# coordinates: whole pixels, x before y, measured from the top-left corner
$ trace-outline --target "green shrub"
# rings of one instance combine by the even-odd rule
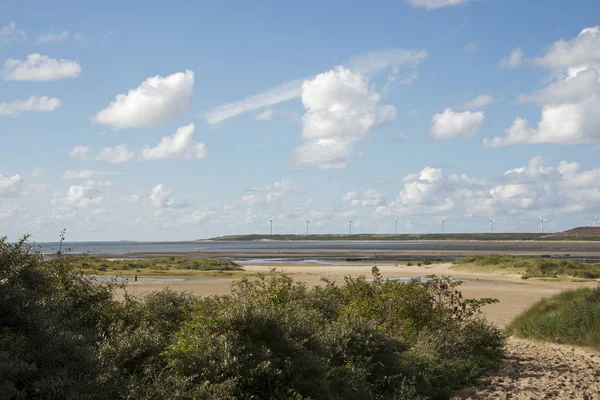
[[[155,293],[139,299],[127,295],[120,303],[113,299],[114,286],[95,282],[78,272],[81,264],[73,258],[61,256],[47,262],[20,243],[12,245],[1,239],[0,247],[0,392],[7,398],[30,398],[233,399],[267,398],[296,399],[393,399],[448,398],[453,390],[472,381],[499,362],[502,356],[503,334],[480,318],[479,309],[493,299],[464,299],[457,289],[458,283],[446,278],[432,278],[426,283],[385,280],[374,267],[372,279],[347,277],[341,286],[326,280],[322,286],[311,288],[275,271],[252,279],[244,278],[234,284],[230,295],[202,298],[170,291]],[[188,266],[174,256],[164,261]]]
[[[516,318],[507,328],[508,332],[516,336],[559,343],[579,345],[592,347],[600,350],[600,288],[592,289],[586,288],[562,292],[549,298],[541,300]]]

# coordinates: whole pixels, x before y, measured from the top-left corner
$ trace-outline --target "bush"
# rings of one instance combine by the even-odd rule
[[[472,381],[499,362],[502,356],[503,334],[480,318],[479,309],[493,299],[464,299],[451,279],[433,277],[425,283],[415,280],[407,283],[382,279],[377,268],[373,268],[373,279],[346,278],[342,286],[326,280],[323,286],[310,288],[286,275],[275,271],[252,279],[244,278],[234,284],[230,295],[203,298],[167,291],[152,294],[140,299],[126,295],[123,302],[113,300],[114,285],[101,284],[81,275],[73,258],[61,256],[47,262],[20,243],[11,246],[3,239],[0,244],[0,392],[11,398],[248,399],[252,398],[313,399],[392,399],[448,398],[453,390]]]
[[[549,298],[541,300],[516,318],[508,327],[507,331],[516,336],[559,343],[587,346],[600,350],[600,288],[592,289],[586,288],[562,292]]]

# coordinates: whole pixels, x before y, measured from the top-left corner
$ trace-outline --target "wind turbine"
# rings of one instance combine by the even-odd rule
[[[494,233],[493,232],[493,222],[496,220],[493,220],[490,216],[489,218],[490,230],[490,234]]]
[[[444,234],[445,232],[445,217],[440,220],[441,222],[441,233]]]
[[[541,224],[541,232],[543,235],[544,231],[544,221],[547,221],[547,218],[543,218],[543,215],[539,217]]]
[[[273,231],[272,233],[273,227],[273,221],[274,220],[270,219],[270,234],[272,237]]]
[[[352,222],[353,221],[349,220],[349,233],[351,236],[352,232]]]
[[[310,223],[307,219],[306,222],[306,235],[310,234],[309,233],[309,227]]]
[[[398,221],[396,217],[395,222],[395,233],[397,236],[398,230]]]
[[[598,223],[600,220],[595,213],[594,218],[594,226],[597,227],[598,227]]]

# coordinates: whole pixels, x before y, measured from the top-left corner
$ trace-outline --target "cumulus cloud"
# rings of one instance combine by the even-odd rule
[[[416,8],[424,8],[432,10],[447,7],[460,5],[465,4],[472,0],[405,0],[408,4]]]
[[[11,21],[7,25],[0,27],[0,45],[8,43],[16,40],[25,39],[26,37],[25,32],[21,30],[17,29],[16,23]]]
[[[343,67],[339,66],[304,82],[302,88],[302,101],[306,112],[302,120],[303,125],[302,138],[306,143],[295,151],[297,164],[302,165],[313,165],[324,169],[337,168],[343,168],[346,164],[346,158],[352,153],[353,145],[356,141],[368,135],[373,127],[396,119],[396,108],[391,105],[380,105],[381,95],[374,90],[365,76]]]
[[[250,96],[242,100],[221,105],[207,112],[203,117],[211,124],[215,124],[243,113],[261,109],[302,96],[304,79],[299,79],[284,83],[255,95]],[[399,66],[404,65],[415,67],[422,61],[427,58],[427,52],[422,50],[386,49],[352,57],[349,62],[349,68],[357,73],[371,75],[392,68],[391,81],[395,81]],[[411,74],[400,82],[408,85],[416,79],[416,74]]]
[[[87,208],[97,206],[102,203],[103,199],[102,193],[98,190],[93,182],[89,182],[84,185],[71,185],[66,195],[59,197],[53,199],[53,203],[71,208]]]
[[[152,188],[151,192],[148,198],[153,206],[159,209],[180,208],[184,208],[189,206],[191,204],[189,202],[185,202],[177,201],[171,194],[171,190],[166,188],[163,184],[159,184]]]
[[[174,135],[163,137],[159,144],[154,147],[146,147],[141,150],[140,157],[143,160],[161,160],[170,159],[183,160],[200,159],[205,157],[207,153],[204,143],[194,143],[193,138],[195,127],[194,123],[178,128]]]
[[[241,202],[247,205],[252,206],[268,205],[276,203],[282,200],[285,195],[293,190],[293,186],[291,182],[285,179],[280,180],[282,181],[278,181],[266,186],[247,189],[242,197]]]
[[[52,81],[62,79],[79,77],[81,71],[81,67],[77,61],[65,59],[58,60],[38,53],[27,55],[27,59],[23,61],[14,59],[8,59],[4,64],[1,74],[2,78],[7,81]]]
[[[126,144],[122,144],[112,147],[106,147],[97,155],[95,159],[101,161],[112,163],[124,163],[132,161],[135,157],[136,153],[129,151]]]
[[[518,100],[522,103],[532,103],[542,106],[540,122],[535,127],[525,118],[517,117],[506,131],[506,136],[483,139],[483,147],[499,147],[518,144],[538,144],[542,143],[563,144],[587,143],[600,141],[600,73],[593,66],[582,70],[572,71],[573,75],[569,75],[552,83],[542,90],[529,94],[520,95]]]
[[[600,62],[600,26],[584,28],[576,37],[570,40],[561,40],[554,43],[549,49],[544,56],[537,58],[533,60],[535,64],[545,67],[557,69],[564,69],[577,66],[588,65]]]
[[[127,94],[118,94],[115,100],[95,115],[93,122],[112,127],[116,129],[127,128],[135,128],[165,124],[180,118],[187,112],[193,102],[194,76],[194,71],[188,70],[163,77],[158,75],[147,79],[136,89],[129,90]]]
[[[148,161],[163,160],[182,160],[203,159],[207,154],[205,143],[194,142],[193,137],[195,129],[194,123],[178,128],[174,134],[170,136],[164,136],[155,147],[147,146],[138,151],[130,151],[125,143],[111,147],[105,147],[94,159],[111,163],[124,163],[136,160],[144,160]],[[86,147],[73,149],[72,153],[73,155],[86,160],[92,150]]]
[[[494,97],[490,95],[484,94],[485,95],[480,95],[462,105],[462,108],[469,110],[482,108],[486,106],[494,103],[495,101]]]
[[[485,182],[468,176],[455,174],[446,175],[441,168],[425,167],[420,172],[406,175],[403,180],[403,186],[399,193],[398,198],[387,205],[378,207],[376,213],[380,215],[395,216],[416,214],[430,214],[449,213],[454,210],[470,214],[481,212],[481,206],[478,200],[486,196]],[[467,209],[466,204],[473,208]]]
[[[498,63],[498,67],[502,68],[513,69],[519,67],[522,63],[524,54],[521,48],[517,48],[512,51],[510,55],[501,59]]]
[[[60,100],[56,98],[48,98],[47,96],[39,97],[33,96],[26,100],[16,100],[9,103],[4,102],[0,103],[0,116],[12,116],[14,117],[26,112],[48,112],[56,110],[60,107]]]
[[[69,154],[69,157],[76,158],[82,160],[86,160],[90,158],[90,155],[92,150],[90,147],[78,145],[73,148]]]
[[[434,115],[432,121],[432,127],[430,131],[429,137],[435,139],[445,139],[461,137],[472,137],[477,131],[479,127],[484,120],[485,116],[483,111],[471,112],[472,111],[456,112],[449,108],[447,108],[441,113]]]
[[[386,200],[384,196],[375,189],[369,189],[361,193],[355,191],[347,192],[342,198],[342,200],[348,202],[351,206],[360,207],[372,207],[381,206],[385,204]]]
[[[71,39],[77,41],[82,41],[84,37],[82,34],[76,33],[72,33],[68,31],[64,30],[65,31],[57,32],[51,31],[40,35],[37,39],[37,44],[42,44],[52,42],[57,42],[69,40]]]
[[[16,174],[11,177],[5,177],[0,174],[0,197],[18,197],[22,191],[22,187],[23,179],[20,174]]]
[[[416,173],[406,175],[403,179],[403,184],[397,198],[388,204],[377,207],[375,214],[381,216],[403,216],[420,217],[427,216],[459,218],[463,221],[468,218],[480,218],[488,216],[530,218],[537,225],[537,216],[549,209],[556,215],[562,214],[566,215],[588,211],[594,212],[600,198],[600,168],[585,170],[576,162],[560,161],[556,167],[549,164],[549,160],[538,156],[530,159],[527,165],[508,170],[491,184],[485,181],[462,174],[446,174],[441,168],[427,167]]]

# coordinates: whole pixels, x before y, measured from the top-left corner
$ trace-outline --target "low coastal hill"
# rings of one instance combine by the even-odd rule
[[[593,241],[600,240],[600,227],[579,227],[562,232],[549,234],[533,233],[474,233],[416,234],[307,234],[264,234],[230,235],[212,238],[209,240],[224,241],[258,241],[262,240],[285,241],[391,241],[454,240],[507,241],[517,240],[524,241],[544,241],[567,240],[585,241],[589,240]]]

